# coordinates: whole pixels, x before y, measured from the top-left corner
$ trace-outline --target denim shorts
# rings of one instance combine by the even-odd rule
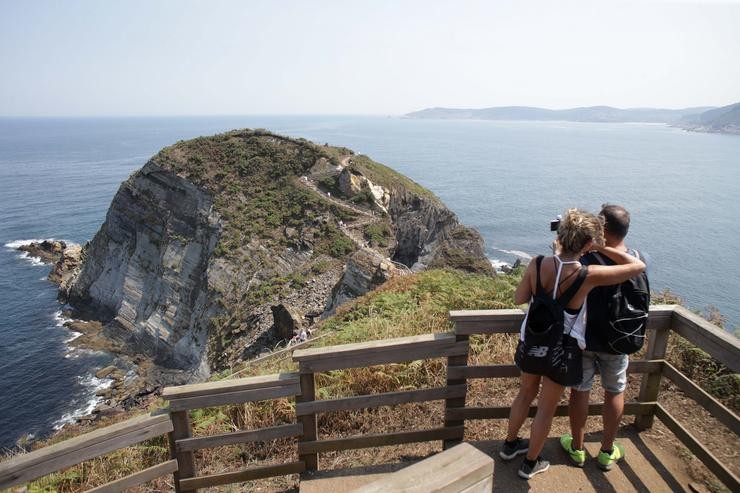
[[[583,378],[580,384],[572,387],[576,391],[590,391],[592,387],[596,368],[598,366],[601,378],[602,386],[606,391],[613,393],[620,393],[625,390],[627,381],[627,369],[629,362],[629,356],[599,352],[585,351],[585,349],[582,353]]]

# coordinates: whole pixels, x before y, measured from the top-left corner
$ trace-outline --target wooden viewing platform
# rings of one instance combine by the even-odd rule
[[[489,491],[497,489],[499,466],[485,460],[486,453],[494,453],[489,443],[453,448],[464,441],[467,420],[507,419],[510,407],[477,407],[467,405],[469,379],[518,377],[518,369],[512,364],[469,366],[470,337],[482,334],[517,333],[523,317],[522,310],[451,311],[455,332],[432,334],[336,346],[295,350],[293,357],[299,372],[236,379],[166,388],[162,394],[169,402],[169,408],[122,422],[10,459],[0,463],[0,489],[9,488],[166,433],[170,452],[170,460],[89,491],[117,492],[171,473],[176,492],[190,492],[205,488],[297,473],[309,478],[321,473],[320,456],[327,452],[422,442],[441,442],[446,452],[383,478],[379,477],[358,486],[363,491]],[[640,441],[639,430],[650,429],[656,416],[730,491],[740,491],[738,476],[717,458],[658,402],[661,380],[668,379],[736,435],[740,435],[740,418],[665,360],[669,333],[675,332],[736,373],[740,373],[740,346],[737,339],[681,306],[659,305],[651,307],[645,359],[631,361],[627,372],[642,374],[638,400],[625,404],[625,415],[635,416],[634,444]],[[446,362],[446,381],[444,386],[317,400],[316,373],[427,359],[444,358]],[[316,423],[318,414],[429,401],[444,401],[444,420],[435,428],[401,430],[390,433],[366,433],[340,438],[321,437]],[[189,413],[197,409],[283,398],[295,400],[295,422],[256,430],[242,430],[211,436],[193,436]],[[202,464],[197,464],[194,451],[234,444],[268,441],[287,437],[296,439],[297,449],[292,461],[260,465],[233,472],[202,474]],[[601,415],[602,404],[590,404],[589,415]],[[567,416],[567,406],[558,406],[556,415]],[[334,486],[333,492],[344,491]]]

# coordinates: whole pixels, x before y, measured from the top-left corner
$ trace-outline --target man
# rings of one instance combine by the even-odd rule
[[[580,385],[571,388],[569,407],[569,416],[572,435],[563,435],[559,441],[575,466],[583,467],[586,457],[583,445],[585,427],[588,411],[589,396],[593,383],[596,365],[600,371],[602,385],[605,391],[603,415],[603,432],[600,451],[597,458],[599,467],[605,470],[610,470],[616,462],[624,457],[624,447],[615,441],[617,431],[624,409],[624,391],[626,387],[629,358],[628,354],[614,354],[610,352],[604,329],[598,325],[604,324],[595,313],[596,309],[602,312],[609,298],[610,285],[593,289],[587,299],[587,315],[586,348],[583,352],[583,379]],[[604,204],[600,213],[605,222],[604,234],[606,245],[630,253],[633,257],[636,253],[627,249],[625,239],[629,229],[630,215],[623,207],[616,205]],[[589,253],[580,260],[585,264],[595,264],[602,263],[594,257],[595,253]]]

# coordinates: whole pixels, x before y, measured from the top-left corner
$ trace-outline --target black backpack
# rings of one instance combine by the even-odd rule
[[[567,290],[558,299],[553,299],[552,294],[545,292],[540,280],[540,269],[543,257],[539,255],[536,260],[536,291],[529,306],[524,333],[524,341],[519,342],[515,356],[515,363],[521,371],[533,374],[547,376],[561,385],[578,385],[582,378],[581,353],[576,340],[568,334],[564,333],[564,309],[581,286],[587,275],[587,267],[581,267],[577,278]]]
[[[618,285],[596,288],[589,294],[588,301],[587,324],[587,349],[608,352],[614,354],[631,354],[640,350],[644,344],[650,304],[650,290],[647,276],[644,272]],[[614,265],[607,262],[601,255],[595,253],[589,255],[589,264],[591,259],[602,265]],[[641,255],[635,249],[629,252],[639,259]]]

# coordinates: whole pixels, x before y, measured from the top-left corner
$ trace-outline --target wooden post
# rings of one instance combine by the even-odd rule
[[[192,434],[192,429],[189,417],[188,410],[170,412],[173,427],[173,431],[169,434],[170,449],[172,458],[177,460],[178,464],[178,470],[174,473],[175,485],[175,489],[177,493],[196,491],[192,489],[187,490],[180,487],[180,480],[195,477],[195,470],[194,455],[192,451],[186,451],[178,452],[176,446],[175,441],[180,439],[191,438]]]
[[[296,402],[309,402],[315,400],[315,382],[313,373],[303,373],[304,368],[301,368],[300,379],[301,395],[296,397]],[[317,421],[315,412],[301,417],[300,415],[299,420],[303,426],[303,435],[299,437],[299,442],[315,441],[318,435],[317,430]],[[299,455],[299,460],[304,461],[307,471],[314,471],[318,470],[318,453],[310,453],[308,454]]]
[[[638,402],[653,402],[657,401],[662,377],[662,366],[660,370],[644,374],[642,376],[641,386],[638,398]],[[648,340],[648,346],[645,358],[647,360],[664,359],[666,352],[670,329],[657,329],[652,331]],[[654,411],[647,414],[637,414],[635,421],[636,427],[640,430],[651,428],[654,420]]]
[[[454,408],[461,408],[465,407],[467,388],[463,397],[445,399],[445,414],[444,427],[464,426],[465,420],[451,420],[447,419],[447,410]],[[456,356],[449,356],[447,361],[448,371],[450,366],[467,366],[469,350],[468,354]],[[462,442],[464,438],[464,427],[459,436],[454,438],[443,440],[443,450],[448,449]],[[446,386],[465,384],[467,379],[450,379],[448,375]],[[456,342],[465,342],[469,340],[469,335],[456,335]]]

